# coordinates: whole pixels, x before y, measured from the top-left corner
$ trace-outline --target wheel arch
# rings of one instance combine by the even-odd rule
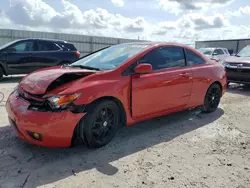
[[[100,102],[104,100],[109,100],[113,101],[118,105],[120,112],[119,112],[122,122],[122,126],[126,126],[127,122],[127,116],[124,106],[121,101],[117,98],[112,96],[105,96],[98,98],[92,101],[91,103],[87,105],[86,110],[87,111],[88,111],[88,107],[91,105],[92,107],[92,105]]]
[[[222,93],[223,87],[221,83],[222,82],[217,81],[213,81],[215,82],[212,82],[207,90],[214,84],[220,85],[219,86],[221,91],[221,95],[222,97]]]
[[[127,125],[127,115],[124,106],[121,101],[117,98],[112,96],[104,96],[99,98],[98,98],[94,100],[90,103],[85,106],[85,112],[88,112],[88,109],[95,104],[96,104],[102,101],[109,100],[113,101],[118,105],[120,117],[121,117],[122,124],[122,128],[123,127]],[[83,120],[80,120],[78,124],[75,127],[72,136],[71,142],[71,146],[75,145],[74,144],[75,139],[77,139],[79,135],[79,129],[78,131],[79,125],[79,123]],[[81,141],[85,143],[85,139],[83,137]]]

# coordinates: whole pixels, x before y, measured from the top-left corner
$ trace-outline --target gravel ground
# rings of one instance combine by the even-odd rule
[[[0,187],[6,188],[19,187],[58,187],[62,188],[77,187],[81,188],[98,187],[173,187],[218,188],[222,187],[229,188],[250,188],[250,127],[249,123],[250,107],[250,88],[232,84],[223,98],[219,109],[211,114],[201,114],[196,110],[183,112],[140,123],[131,127],[122,129],[111,143],[103,148],[90,150],[82,146],[66,149],[48,149],[30,145],[16,138],[9,125],[3,102],[0,107]],[[20,77],[6,78],[0,85],[0,90],[6,96],[12,91]]]

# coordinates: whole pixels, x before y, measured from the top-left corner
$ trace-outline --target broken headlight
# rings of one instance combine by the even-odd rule
[[[72,94],[70,95],[63,95],[48,97],[47,100],[49,104],[52,109],[65,109],[69,107],[71,106],[69,105],[72,105],[74,101],[78,99],[80,96],[80,94]]]

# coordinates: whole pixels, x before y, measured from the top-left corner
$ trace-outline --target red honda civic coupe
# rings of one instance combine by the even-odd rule
[[[75,140],[80,140],[90,147],[96,148],[104,146],[113,139],[119,127],[131,125],[144,120],[200,106],[204,112],[212,112],[216,110],[227,87],[227,82],[225,68],[221,65],[209,59],[191,47],[176,43],[167,43],[139,42],[137,43],[128,43],[115,45],[90,54],[69,65],[46,68],[36,71],[25,76],[14,91],[9,95],[6,105],[10,123],[18,137],[30,143],[46,147],[70,147]]]

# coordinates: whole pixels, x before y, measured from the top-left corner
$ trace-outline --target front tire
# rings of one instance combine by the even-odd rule
[[[211,85],[207,91],[204,101],[203,108],[203,112],[210,113],[215,111],[218,107],[220,102],[221,96],[221,87],[217,84],[215,83]]]
[[[115,136],[118,128],[119,127],[120,117],[119,108],[117,104],[113,101],[109,100],[105,100],[92,105],[88,111],[87,115],[83,119],[80,123],[80,135],[85,138],[80,138],[85,141],[89,148],[98,148],[104,146],[110,142]]]

